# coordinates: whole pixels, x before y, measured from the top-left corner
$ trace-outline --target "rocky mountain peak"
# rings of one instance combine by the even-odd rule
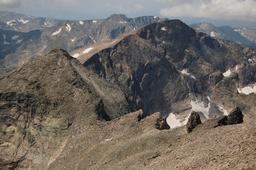
[[[146,26],[140,30],[150,30],[154,32],[152,33],[163,32],[175,32],[179,31],[192,32],[194,33],[195,31],[193,29],[183,22],[180,20],[177,19],[173,20],[165,20],[160,22],[149,24],[151,25]]]
[[[183,41],[192,37],[193,36],[195,36],[196,32],[186,24],[179,20],[167,20],[165,21],[159,22],[151,24],[141,29],[138,34],[139,34],[140,37],[144,39],[149,40],[154,43],[160,43],[165,44],[169,42],[176,41]]]
[[[113,14],[107,18],[107,20],[116,21],[128,21],[128,17],[126,15],[122,14]]]
[[[63,58],[64,57],[70,60],[73,59],[75,59],[71,56],[70,55],[66,50],[62,49],[55,49],[51,51],[45,56],[50,56],[59,58]]]
[[[197,24],[197,25],[200,29],[204,29],[208,30],[212,29],[216,29],[216,28],[213,24],[205,22],[202,23]]]

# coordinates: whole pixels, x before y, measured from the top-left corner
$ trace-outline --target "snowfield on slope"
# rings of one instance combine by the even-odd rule
[[[61,33],[62,29],[63,28],[58,28],[60,29],[52,33],[52,36],[55,36]]]
[[[239,94],[249,95],[252,94],[256,94],[256,84],[252,84],[241,88],[237,88]]]
[[[92,47],[90,47],[86,49],[81,53],[86,54],[93,50],[95,48]]]

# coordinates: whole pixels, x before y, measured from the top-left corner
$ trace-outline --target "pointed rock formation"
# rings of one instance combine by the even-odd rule
[[[192,130],[198,126],[198,125],[202,123],[200,118],[200,114],[197,112],[192,112],[188,120],[186,127],[187,127],[187,131],[188,133],[192,132]]]

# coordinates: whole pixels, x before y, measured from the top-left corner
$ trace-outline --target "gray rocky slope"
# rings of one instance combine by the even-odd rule
[[[82,65],[63,50],[54,50],[44,56],[40,56],[0,79],[0,168],[5,169],[171,169],[236,169],[255,169],[255,163],[255,108],[254,104],[255,98],[254,84],[255,80],[255,51],[230,42],[214,39],[206,34],[196,32],[190,27],[178,20],[171,20],[148,25],[132,34],[126,36],[114,46],[107,48],[92,56]],[[227,114],[238,105],[244,114],[244,120],[241,125],[217,126],[219,121],[217,118]],[[199,125],[188,135],[184,126],[193,110],[199,114],[203,124]],[[155,124],[161,114],[166,120],[171,129],[161,131],[155,128]],[[143,120],[137,121],[138,115],[142,115]]]

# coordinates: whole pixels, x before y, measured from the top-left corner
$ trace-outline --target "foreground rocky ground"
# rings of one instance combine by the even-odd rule
[[[138,115],[142,111],[138,111],[113,120],[109,122],[98,120],[96,116],[81,117],[74,122],[75,125],[70,127],[61,137],[55,138],[58,136],[51,137],[54,141],[56,145],[49,144],[49,139],[39,140],[31,147],[40,152],[34,153],[29,153],[27,158],[17,163],[17,169],[54,169],[58,170],[69,169],[148,169],[185,169],[189,170],[196,169],[207,170],[220,169],[224,170],[241,169],[252,170],[256,168],[256,130],[254,124],[251,124],[251,120],[245,115],[244,122],[240,124],[221,126],[216,126],[219,120],[209,120],[198,126],[190,133],[187,133],[186,127],[166,130],[159,130],[155,128],[155,124],[160,114],[156,113],[140,121],[136,120]],[[2,166],[2,169],[14,169],[13,163],[8,166]],[[46,154],[43,159],[41,154]],[[45,147],[40,149],[40,145]]]
[[[96,122],[93,126],[92,131],[88,131],[90,127],[83,132],[70,136],[58,158],[50,164],[49,169],[141,169],[199,169],[203,170],[224,169],[255,169],[256,165],[255,161],[256,157],[256,133],[254,125],[249,125],[246,117],[243,124],[214,127],[218,121],[214,120],[208,121],[200,125],[195,129],[191,133],[187,134],[185,127],[172,130],[165,130],[161,131],[154,128],[154,124],[159,115],[158,113],[152,115],[137,123],[137,111],[108,123]]]

